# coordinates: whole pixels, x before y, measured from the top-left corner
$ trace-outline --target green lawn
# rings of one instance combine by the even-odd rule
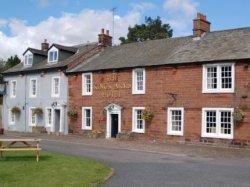
[[[4,158],[0,159],[0,185],[5,187],[10,186],[16,186],[20,187],[22,186],[29,187],[44,186],[48,187],[53,186],[91,186],[91,184],[101,184],[105,178],[111,170],[110,168],[100,163],[86,159],[58,154],[42,151],[40,157],[38,164],[36,161],[35,154],[31,152],[27,153],[20,152],[14,153],[4,152]]]

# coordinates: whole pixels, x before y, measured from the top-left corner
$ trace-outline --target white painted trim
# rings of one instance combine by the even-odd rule
[[[10,98],[16,98],[17,88],[17,80],[11,80],[10,83]],[[14,89],[13,84],[15,81],[15,94],[13,94],[13,87]]]
[[[16,114],[14,114],[14,123],[11,119],[13,118],[11,118],[12,112],[10,108],[8,111],[8,122],[10,126],[12,126],[16,124]]]
[[[167,127],[167,135],[170,135],[183,136],[184,130],[184,108],[182,107],[169,107],[167,113],[168,117],[167,120],[168,118]],[[181,111],[181,131],[173,131],[171,127],[172,127],[172,120],[171,111],[174,111],[172,110],[177,110]]]
[[[82,95],[87,96],[94,94],[93,93],[93,77],[91,72],[89,73],[83,73],[82,76]],[[90,75],[90,81],[91,83],[90,88],[91,86],[90,91],[91,92],[87,92],[86,89],[86,84],[85,77],[86,75]]]
[[[111,104],[106,107],[105,108],[107,112],[106,111],[107,115],[106,128],[106,138],[111,138],[111,114],[118,114],[118,133],[122,132],[121,131],[121,113],[122,107],[118,105],[114,104]],[[112,110],[108,110],[111,106]]]
[[[82,129],[85,130],[92,130],[92,118],[93,120],[92,115],[92,107],[82,107]],[[89,110],[88,109],[90,110],[90,126],[88,126],[90,127],[86,126],[85,115],[85,110]]]
[[[145,94],[146,86],[146,82],[145,84],[146,80],[146,72],[144,68],[135,68],[137,69],[133,69],[132,74],[132,94]],[[137,71],[140,71],[138,70],[143,70],[143,90],[137,90]]]
[[[48,62],[48,63],[52,64],[58,62],[59,56],[59,50],[55,47],[53,46],[48,52],[47,56]],[[52,61],[49,60],[49,56],[50,52],[57,52],[57,59],[53,59]],[[53,58],[54,58],[54,57],[53,56]]]
[[[135,111],[138,110],[145,110],[145,107],[133,107],[132,110],[132,132],[141,133],[145,133],[145,120],[143,120],[143,129],[137,129],[136,119],[136,115]]]
[[[29,50],[24,54],[23,59],[23,64],[25,67],[29,67],[33,65],[33,60],[34,56],[32,52]],[[28,63],[29,59],[30,57],[32,60],[31,64]]]
[[[35,122],[36,123],[32,124],[32,110],[36,108],[37,107],[30,107],[29,110],[29,126],[34,127],[32,126],[37,126],[37,122],[38,118],[37,120],[37,114],[35,114],[36,119],[35,117]]]
[[[234,109],[232,108],[202,108],[202,122],[201,135],[202,137],[215,138],[229,139],[233,139],[234,135],[234,123],[233,116],[231,116],[231,134],[221,134],[220,132],[221,128],[220,121],[220,116],[222,111],[230,111],[232,115],[234,111]],[[216,133],[206,133],[206,111],[216,111]]]
[[[45,127],[52,127],[52,126],[54,122],[54,111],[52,107],[45,107]],[[52,110],[51,111],[51,124],[48,123],[48,109]]]
[[[217,63],[215,64],[207,64],[203,65],[203,69],[202,84],[202,93],[234,93],[235,89],[235,63]],[[230,65],[232,68],[232,88],[228,89],[222,89],[221,86],[221,67],[226,65]],[[217,89],[208,89],[207,86],[207,68],[209,67],[217,67]]]
[[[53,119],[53,123],[51,124],[53,124],[51,128],[51,131],[54,132],[55,132],[55,110],[60,110],[60,119],[59,128],[59,132],[63,133],[64,132],[63,129],[64,131],[63,127],[64,117],[63,111],[64,113],[63,107],[57,107],[53,108],[53,115],[52,113],[53,116],[52,121]]]
[[[60,76],[54,76],[53,78],[52,76],[51,85],[51,97],[57,97],[57,99],[60,95],[60,85],[61,87],[60,82]],[[55,94],[55,79],[58,78],[59,79],[58,84],[58,94]]]
[[[30,78],[29,85],[29,97],[32,98],[36,98],[37,97],[38,85],[38,81],[37,80],[39,79],[35,78]],[[36,93],[34,96],[32,93],[32,83],[31,85],[32,80],[36,80]]]

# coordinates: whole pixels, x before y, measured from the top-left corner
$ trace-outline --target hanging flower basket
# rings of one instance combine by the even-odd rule
[[[142,114],[142,118],[146,121],[147,121],[147,122],[152,120],[154,116],[152,112],[147,110],[144,110]]]
[[[78,114],[76,110],[69,110],[68,112],[68,116],[73,119],[76,119],[78,116]]]
[[[38,115],[44,114],[43,113],[43,109],[39,107],[38,107],[34,109],[34,113]]]
[[[233,118],[235,122],[239,122],[239,123],[243,121],[245,116],[245,114],[243,110],[239,108],[236,108],[233,114]]]
[[[12,108],[11,111],[11,112],[16,114],[21,112],[21,109],[18,107],[16,106]]]

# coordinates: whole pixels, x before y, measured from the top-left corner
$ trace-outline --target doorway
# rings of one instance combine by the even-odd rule
[[[56,133],[60,131],[61,117],[61,110],[59,109],[55,109],[54,112],[54,132],[56,132]]]
[[[118,114],[111,114],[111,136],[112,138],[116,138],[116,137],[118,133]]]

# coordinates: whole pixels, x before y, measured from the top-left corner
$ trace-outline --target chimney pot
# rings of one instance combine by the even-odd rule
[[[101,30],[101,34],[104,34],[105,30],[103,27]]]
[[[106,47],[107,46],[112,46],[112,38],[113,37],[109,36],[109,30],[106,30],[106,34],[105,35],[105,30],[103,29],[101,29],[101,34],[98,35],[98,40],[99,44]]]
[[[46,51],[49,49],[49,43],[47,42],[47,38],[46,40],[45,38],[43,43],[41,43],[41,50]]]

